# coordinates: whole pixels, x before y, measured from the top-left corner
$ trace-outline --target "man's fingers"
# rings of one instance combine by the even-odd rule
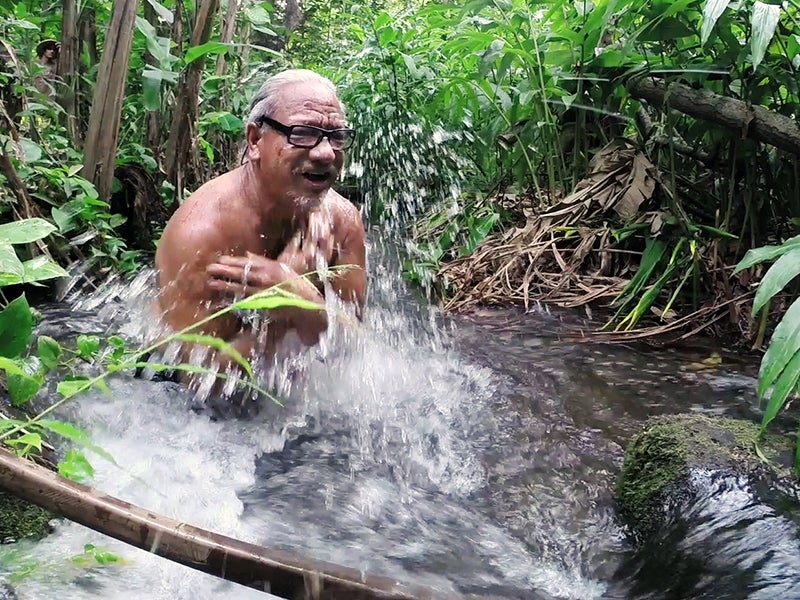
[[[212,263],[206,268],[206,273],[212,277],[236,281],[242,281],[246,272],[243,267],[238,265],[228,265],[221,262],[216,263]]]

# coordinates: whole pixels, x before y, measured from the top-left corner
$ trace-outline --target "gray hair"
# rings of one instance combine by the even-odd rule
[[[281,88],[289,84],[311,82],[319,83],[325,86],[338,96],[335,85],[327,78],[313,71],[305,69],[290,69],[279,73],[267,79],[262,85],[251,102],[247,124],[256,123],[262,118],[271,116],[277,111],[279,104],[279,92]]]

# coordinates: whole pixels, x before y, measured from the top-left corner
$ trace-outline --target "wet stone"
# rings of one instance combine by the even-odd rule
[[[697,597],[713,592],[712,597],[738,598],[763,597],[747,595],[756,589],[765,597],[795,597],[800,587],[800,508],[796,502],[798,486],[790,468],[792,451],[791,439],[769,435],[758,445],[771,463],[767,467],[754,452],[759,429],[756,424],[745,421],[698,415],[672,415],[650,420],[642,433],[634,438],[627,449],[624,466],[617,483],[616,492],[619,515],[634,541],[634,549],[620,567],[618,577],[632,598],[646,597],[655,589],[672,594],[668,597]],[[664,572],[672,574],[665,591]]]

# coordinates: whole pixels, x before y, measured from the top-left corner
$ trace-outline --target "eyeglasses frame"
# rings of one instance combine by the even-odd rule
[[[356,130],[348,128],[339,128],[330,130],[310,125],[301,124],[288,126],[273,119],[266,116],[262,116],[256,120],[256,124],[260,127],[266,124],[275,130],[285,135],[289,144],[295,147],[306,149],[312,149],[321,143],[323,139],[327,138],[329,143],[333,147],[331,143],[331,135],[338,132],[345,132],[350,136],[345,139],[346,145],[339,149],[334,149],[336,151],[343,151],[349,149],[355,140]],[[290,141],[293,131],[297,127],[301,127],[314,130],[319,133],[318,141],[311,146],[299,145],[295,144]]]

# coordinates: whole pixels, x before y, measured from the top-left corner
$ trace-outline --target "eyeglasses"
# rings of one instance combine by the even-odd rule
[[[352,146],[356,134],[355,130],[344,128],[329,130],[307,125],[296,125],[288,126],[268,117],[261,117],[257,122],[259,126],[265,123],[277,131],[285,135],[292,146],[308,149],[316,147],[326,137],[334,150],[345,150]]]

